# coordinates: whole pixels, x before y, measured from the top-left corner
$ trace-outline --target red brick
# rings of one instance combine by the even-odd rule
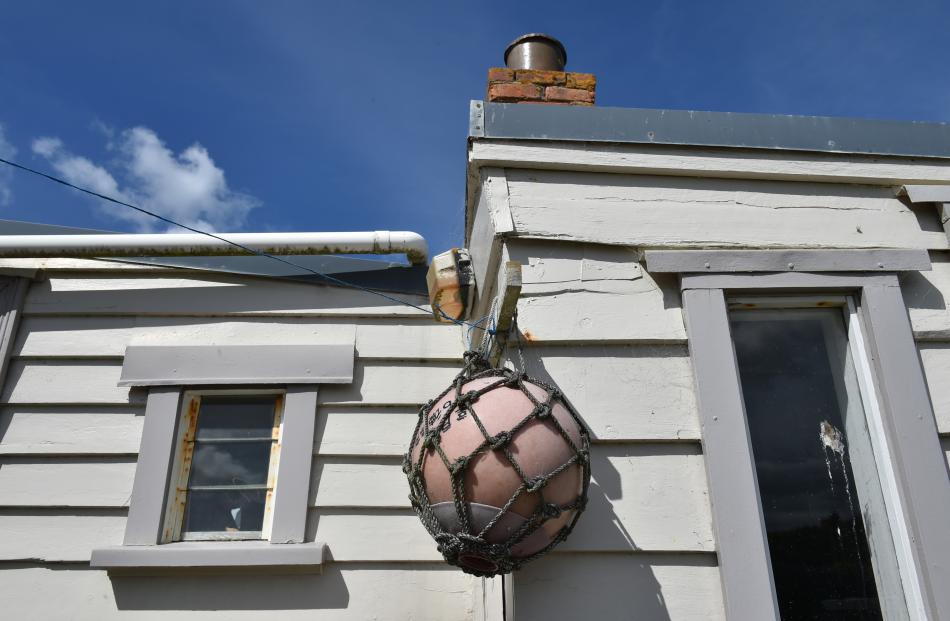
[[[488,79],[489,83],[506,82],[513,82],[515,79],[515,74],[514,70],[506,68],[490,68],[488,71]]]
[[[545,88],[544,99],[551,101],[587,103],[592,104],[594,101],[594,95],[592,92],[582,89],[569,88],[556,86],[549,86]]]
[[[594,74],[584,73],[566,73],[566,86],[569,88],[577,88],[592,91],[596,89],[596,77]]]
[[[507,102],[530,101],[536,101],[541,99],[541,88],[537,85],[521,83],[504,83],[490,84],[487,97],[489,102]]]
[[[565,85],[566,73],[562,71],[532,70],[516,70],[516,80],[520,82],[536,84],[545,86],[550,85]]]

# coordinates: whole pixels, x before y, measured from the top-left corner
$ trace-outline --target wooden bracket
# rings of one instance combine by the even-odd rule
[[[522,264],[517,261],[507,261],[505,266],[503,283],[499,283],[498,303],[498,314],[495,326],[496,333],[489,349],[488,358],[493,367],[498,364],[507,345],[509,331],[513,323],[522,286]]]

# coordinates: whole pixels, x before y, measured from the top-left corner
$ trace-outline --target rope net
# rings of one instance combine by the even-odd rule
[[[558,389],[510,368],[493,368],[479,352],[468,351],[463,369],[440,395],[423,406],[402,468],[409,479],[411,504],[447,562],[475,576],[492,576],[513,571],[550,551],[569,535],[586,505],[590,478],[590,456],[589,433],[577,414]]]

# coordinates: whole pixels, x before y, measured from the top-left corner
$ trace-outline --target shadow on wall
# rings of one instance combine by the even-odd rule
[[[594,618],[602,620],[634,617],[646,621],[671,621],[660,583],[652,569],[658,562],[682,566],[690,564],[696,560],[665,554],[626,554],[641,550],[615,511],[613,501],[622,499],[621,475],[607,457],[616,452],[608,446],[593,446],[591,457],[592,480],[588,493],[588,506],[569,539],[560,546],[559,551],[526,566],[515,575],[515,605],[519,619],[573,619]],[[544,366],[543,357],[529,362],[529,374],[556,385]],[[587,551],[609,551],[609,554],[577,554]],[[672,451],[695,450],[690,447],[672,447]],[[698,559],[705,564],[710,562],[706,559]]]
[[[326,566],[322,574],[247,575],[148,576],[110,575],[116,605],[119,610],[165,610],[169,611],[236,610],[277,610],[344,609],[349,605],[350,595],[340,569],[331,564]]]

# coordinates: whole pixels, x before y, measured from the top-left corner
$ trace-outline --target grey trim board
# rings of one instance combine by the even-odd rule
[[[759,149],[950,158],[950,123],[879,120],[789,115],[602,107],[560,106],[475,102],[483,104],[483,116],[470,115],[469,136],[474,139],[511,139],[627,143],[752,148]]]
[[[869,286],[862,290],[861,311],[870,327],[872,356],[884,412],[884,421],[890,447],[894,455],[899,487],[914,548],[915,561],[923,582],[924,602],[931,619],[950,619],[950,530],[946,522],[950,512],[950,487],[946,459],[940,444],[934,413],[908,315],[899,287],[895,284],[888,286]]]
[[[950,185],[906,185],[901,187],[901,193],[906,196],[911,203],[935,202],[940,203],[950,203]]]
[[[247,569],[320,573],[324,562],[326,546],[323,542],[288,545],[272,545],[267,542],[253,541],[243,542],[183,542],[154,546],[121,546],[93,549],[90,566],[95,569],[145,574],[173,570],[177,573],[189,570],[203,571],[214,570],[222,571]]]
[[[722,582],[726,617],[731,620],[779,620],[773,577],[751,446],[723,292],[717,289],[697,289],[683,291],[684,312],[695,379],[702,431],[703,453],[706,466],[714,524],[718,545],[719,567]]]
[[[681,289],[720,289],[743,290],[772,289],[776,291],[813,291],[826,290],[842,291],[855,290],[874,284],[888,285],[897,283],[897,277],[889,273],[885,274],[860,272],[839,274],[829,273],[796,272],[779,273],[684,274],[681,279]]]
[[[161,541],[169,484],[169,478],[175,458],[181,391],[180,387],[156,387],[150,391],[146,403],[144,423],[124,539],[124,546],[156,545]]]
[[[315,386],[289,386],[285,392],[281,440],[281,448],[276,483],[270,541],[276,544],[303,542],[305,536],[316,420],[317,412],[317,390]]]
[[[335,345],[231,346],[130,346],[126,349],[119,386],[191,385],[304,384],[328,383],[337,384],[351,383],[353,379],[354,357],[354,344]]]
[[[15,277],[0,277],[0,394],[3,394],[3,389],[5,384],[7,368],[14,344],[25,295],[29,286],[29,279]]]
[[[647,270],[652,273],[684,273],[783,272],[790,271],[815,272],[917,271],[930,271],[931,264],[927,250],[916,249],[860,249],[856,250],[828,249],[814,250],[792,249],[770,250],[646,250],[644,254]]]

